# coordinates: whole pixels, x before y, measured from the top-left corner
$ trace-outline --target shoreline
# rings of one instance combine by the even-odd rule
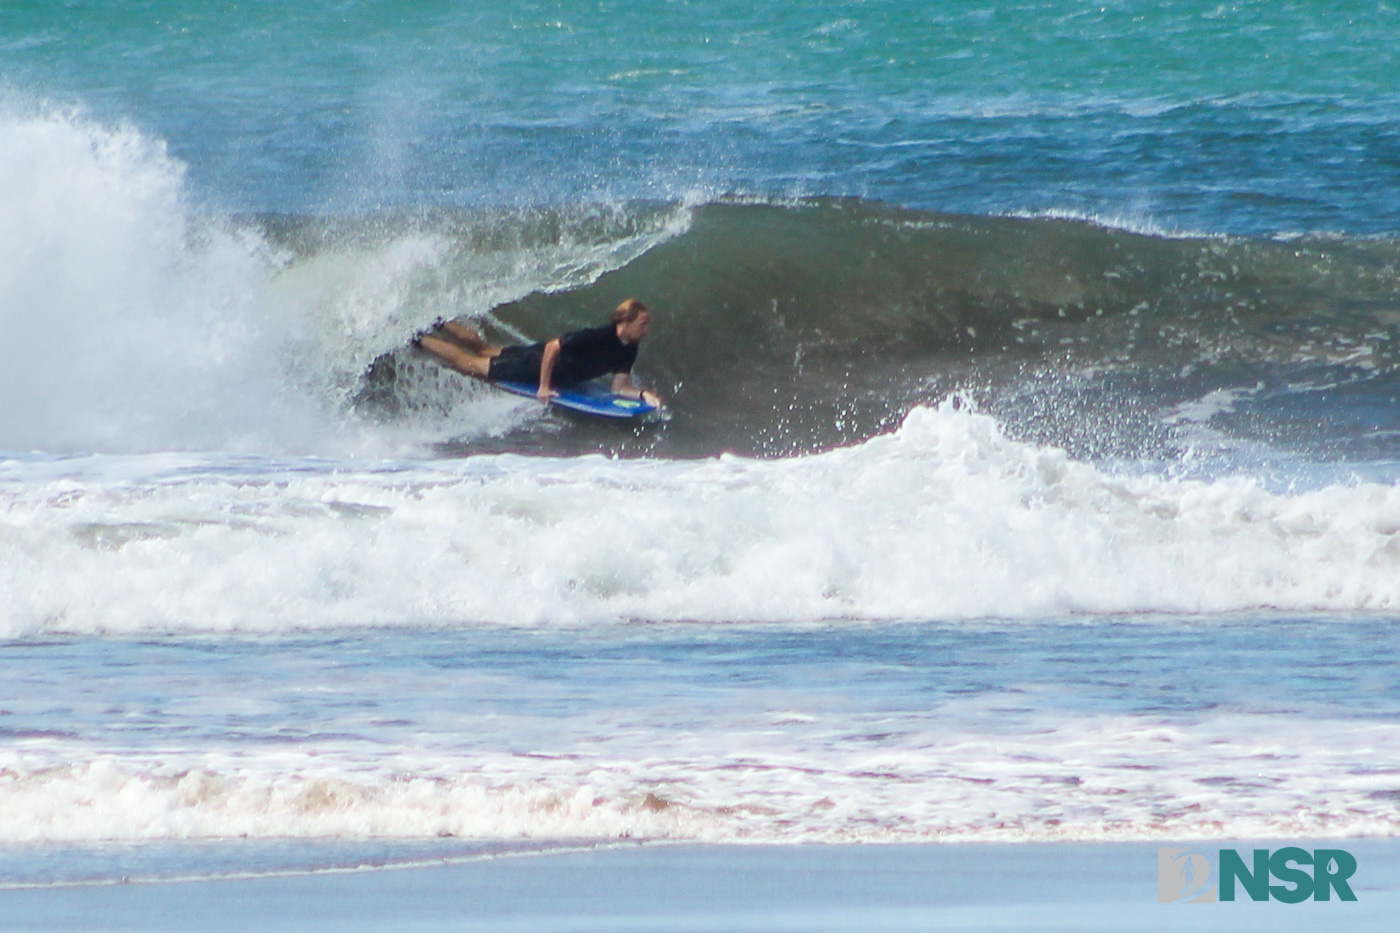
[[[414,930],[705,930],[723,929],[856,931],[920,928],[965,930],[1036,929],[1110,930],[1243,929],[1390,929],[1400,909],[1400,838],[1329,841],[1208,842],[1191,847],[1210,854],[1217,848],[1343,848],[1356,855],[1355,902],[1254,903],[1242,894],[1234,904],[1160,904],[1158,897],[1158,843],[1025,843],[752,845],[675,843],[635,843],[599,848],[481,853],[445,861],[287,871],[248,876],[53,885],[0,890],[0,930],[177,930],[181,929]]]

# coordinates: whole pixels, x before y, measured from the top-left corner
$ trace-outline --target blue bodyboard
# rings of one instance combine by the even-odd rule
[[[556,394],[551,400],[551,404],[582,413],[616,419],[630,419],[656,412],[658,407],[643,401],[614,394],[605,386],[596,382],[586,382],[565,388],[556,389]],[[492,384],[504,390],[523,397],[537,398],[537,388],[532,385],[514,382],[496,381]]]

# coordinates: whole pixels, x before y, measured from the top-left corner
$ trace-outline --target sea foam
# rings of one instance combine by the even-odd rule
[[[0,468],[0,633],[18,637],[46,632],[269,631],[342,625],[585,625],[620,621],[1031,618],[1080,613],[1389,609],[1400,603],[1400,491],[1388,484],[1340,484],[1294,493],[1270,492],[1248,477],[1185,481],[1156,475],[1118,476],[1070,458],[1059,449],[1011,440],[992,417],[950,403],[914,409],[896,432],[823,454],[769,461],[729,456],[693,461],[528,458],[512,455],[388,463],[155,457],[11,461]]]
[[[0,842],[299,837],[344,838],[614,839],[647,837],[709,841],[826,842],[1113,840],[1164,838],[1286,838],[1392,834],[1398,829],[1388,774],[1375,763],[1395,760],[1400,730],[1389,722],[1323,719],[1279,713],[1217,714],[1189,723],[1142,715],[1048,713],[1023,717],[994,709],[1006,700],[995,696],[916,713],[887,713],[872,721],[833,710],[810,722],[753,714],[745,723],[703,722],[665,728],[628,718],[628,727],[551,716],[492,750],[456,753],[346,741],[178,750],[99,749],[62,739],[23,739],[0,753]]]
[[[581,286],[685,229],[690,209],[683,205],[634,210],[626,205],[586,205],[535,217],[528,211],[437,215],[417,222],[394,217],[297,219],[291,244],[268,229],[283,221],[229,215],[191,190],[185,165],[162,142],[130,126],[105,126],[79,113],[0,104],[0,349],[0,452],[129,453],[176,450],[220,450],[279,454],[376,450],[500,430],[501,414],[458,378],[433,385],[432,416],[387,427],[362,419],[352,403],[368,367],[379,355],[406,347],[411,336],[438,317],[484,318],[498,305],[527,295]]]
[[[0,371],[0,450],[134,450],[238,443],[249,438],[305,435],[314,426],[304,401],[285,392],[278,349],[286,335],[262,299],[272,261],[260,243],[231,231],[198,224],[187,202],[184,167],[159,143],[128,127],[102,127],[72,113],[0,114],[0,343],[7,357]]]

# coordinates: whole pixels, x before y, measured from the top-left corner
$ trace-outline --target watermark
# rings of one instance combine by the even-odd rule
[[[1274,850],[1254,849],[1249,863],[1236,849],[1218,849],[1214,867],[1206,854],[1187,847],[1161,847],[1158,851],[1159,902],[1209,904],[1235,901],[1240,890],[1253,901],[1274,900],[1291,904],[1305,901],[1358,900],[1348,881],[1357,871],[1357,861],[1349,852],[1339,849],[1318,849],[1311,851],[1298,847],[1287,847]]]

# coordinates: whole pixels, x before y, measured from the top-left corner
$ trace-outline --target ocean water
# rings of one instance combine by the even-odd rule
[[[1395,837],[1400,822],[1400,96],[1394,88],[1400,12],[1383,3],[833,3],[620,2],[7,3],[0,21],[0,884],[296,869],[651,840],[770,843]],[[626,296],[655,310],[636,375],[670,401],[665,416],[639,425],[595,424],[472,384],[416,355],[409,338],[440,316],[508,342],[594,324]]]

